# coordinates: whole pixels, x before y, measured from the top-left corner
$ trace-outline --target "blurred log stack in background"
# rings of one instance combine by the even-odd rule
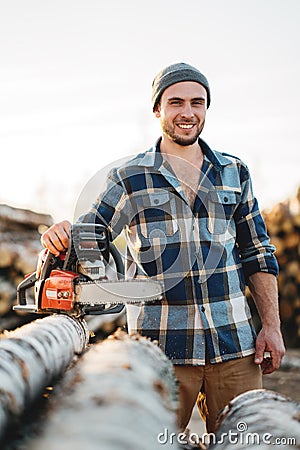
[[[5,205],[0,205],[0,319],[0,333],[5,329],[13,329],[17,326],[30,320],[32,317],[15,313],[12,311],[12,307],[16,302],[16,288],[19,283],[27,274],[35,271],[38,254],[42,248],[40,241],[40,237],[42,232],[53,223],[52,217],[48,215],[36,213],[29,210],[15,208]]]
[[[297,194],[292,198],[277,204],[269,211],[264,211],[263,214],[272,243],[276,246],[276,255],[280,268],[280,272],[278,280],[280,309],[282,324],[282,328],[287,347],[300,347],[300,187]]]

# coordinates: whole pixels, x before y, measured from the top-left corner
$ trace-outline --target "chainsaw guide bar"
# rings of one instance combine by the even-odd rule
[[[78,303],[85,305],[110,303],[119,304],[141,304],[145,302],[149,302],[161,299],[162,295],[162,288],[160,282],[150,280],[132,279],[134,280],[123,280],[111,281],[107,280],[103,281],[85,282],[79,282],[76,286],[75,291],[78,298]]]

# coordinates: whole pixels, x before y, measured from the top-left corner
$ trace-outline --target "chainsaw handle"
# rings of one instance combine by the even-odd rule
[[[33,287],[35,283],[37,280],[36,276],[36,272],[33,272],[33,273],[24,279],[17,287],[17,301],[19,305],[27,305],[26,296],[26,290]]]
[[[46,257],[42,265],[39,280],[44,280],[48,278],[53,268],[60,266],[62,262],[59,256],[56,256],[48,251],[46,255]]]

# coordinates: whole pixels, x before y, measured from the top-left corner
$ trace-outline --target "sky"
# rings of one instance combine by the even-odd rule
[[[95,182],[95,173],[105,174],[108,168],[124,159],[151,147],[160,134],[159,125],[151,110],[151,83],[157,72],[169,64],[182,61],[192,64],[205,74],[210,83],[211,100],[202,137],[212,148],[238,156],[248,165],[252,175],[254,192],[262,209],[270,208],[276,203],[295,195],[299,185],[300,106],[300,0],[154,0],[150,1],[134,0],[25,0],[0,0],[0,144],[1,154],[0,203],[50,214],[55,221],[76,219],[78,204],[87,185],[92,185],[95,192],[86,198],[86,208],[102,187]]]

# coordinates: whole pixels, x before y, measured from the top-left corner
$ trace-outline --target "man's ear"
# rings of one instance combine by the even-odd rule
[[[155,108],[154,111],[154,115],[155,113],[156,118],[160,118],[160,103],[158,103]]]

